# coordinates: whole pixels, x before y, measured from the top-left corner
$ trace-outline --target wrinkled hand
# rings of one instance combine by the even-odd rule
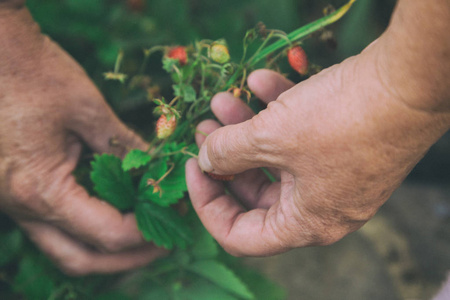
[[[201,146],[198,163],[192,158],[187,164],[187,183],[193,205],[205,227],[230,254],[260,256],[277,254],[296,247],[331,244],[359,228],[372,217],[428,149],[449,127],[449,113],[429,112],[412,107],[403,101],[406,94],[400,95],[385,84],[383,60],[379,57],[380,43],[375,43],[361,54],[328,69],[295,86],[274,72],[262,70],[251,73],[247,83],[256,96],[269,105],[256,116],[243,102],[227,93],[216,94],[210,106],[220,122],[229,126],[221,127],[217,122],[209,120],[199,124],[198,130],[209,134],[207,138],[198,134],[197,141]],[[200,170],[220,174],[237,174],[234,181],[226,184],[212,180]],[[266,167],[278,180],[274,182],[258,167]]]
[[[133,214],[123,215],[109,204],[90,196],[75,180],[71,172],[76,168],[83,142],[97,152],[113,152],[118,155],[124,155],[128,147],[146,148],[144,142],[124,125],[119,120],[105,102],[102,96],[78,64],[54,43],[41,34],[26,10],[22,8],[13,10],[0,16],[0,27],[8,30],[0,35],[0,209],[13,218],[29,235],[31,239],[67,273],[76,275],[115,272],[144,265],[164,252],[160,249],[145,243],[139,231]],[[120,146],[110,147],[110,138],[115,138]]]

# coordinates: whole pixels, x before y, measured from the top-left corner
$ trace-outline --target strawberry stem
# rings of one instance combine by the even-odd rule
[[[253,67],[259,62],[267,56],[291,43],[292,43],[306,37],[312,33],[325,27],[339,20],[350,8],[357,0],[350,0],[349,2],[338,9],[332,13],[287,34],[286,38],[280,39],[261,50],[257,54],[250,58],[246,65],[242,64],[236,71],[229,79],[223,89],[226,90],[232,86],[246,69]]]

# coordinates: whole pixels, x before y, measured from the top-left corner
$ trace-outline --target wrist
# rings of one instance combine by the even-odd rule
[[[351,82],[345,81],[351,95],[356,95],[358,114],[365,116],[359,122],[370,127],[365,134],[367,138],[383,143],[393,149],[397,149],[399,153],[388,155],[396,159],[403,156],[403,161],[411,163],[417,162],[436,141],[450,129],[450,111],[440,110],[430,105],[428,93],[420,98],[407,97],[406,89],[402,89],[401,81],[394,82],[391,76],[393,71],[386,66],[386,36],[385,34],[348,63],[344,77],[350,78]],[[421,99],[423,106],[413,105],[411,99]]]
[[[388,28],[380,39],[379,69],[382,74],[386,85],[407,105],[414,109],[438,113],[450,113],[450,86],[447,81],[450,76],[450,41],[448,37],[448,29],[450,25],[450,3],[446,0],[427,1],[417,0],[399,0]]]
[[[0,0],[0,76],[10,76],[18,73],[25,74],[37,67],[34,63],[29,63],[36,60],[43,48],[44,36],[41,34],[39,25],[35,23],[31,15],[26,7],[22,4],[26,1],[8,1]]]

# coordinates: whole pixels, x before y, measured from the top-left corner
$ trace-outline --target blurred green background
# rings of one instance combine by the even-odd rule
[[[43,31],[49,35],[78,60],[94,78],[106,68],[111,68],[119,48],[129,51],[158,44],[186,44],[199,39],[215,39],[224,38],[228,41],[232,54],[239,54],[244,33],[261,20],[267,27],[289,32],[321,16],[323,8],[330,4],[337,8],[347,1],[335,0],[326,1],[322,0],[311,1],[301,0],[230,0],[226,1],[212,0],[121,0],[28,0],[28,6],[35,18],[41,26]],[[369,43],[382,33],[388,23],[395,0],[361,0],[354,5],[351,13],[333,27],[340,45],[335,52],[309,45],[309,54],[312,60],[325,65],[332,64],[359,52]]]

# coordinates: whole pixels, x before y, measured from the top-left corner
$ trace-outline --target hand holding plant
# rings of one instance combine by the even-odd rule
[[[234,182],[225,186],[215,183],[202,174],[194,161],[188,162],[187,177],[192,203],[204,225],[224,248],[232,254],[258,256],[277,254],[297,247],[331,244],[365,224],[398,186],[431,146],[448,130],[450,125],[449,88],[443,86],[449,75],[449,59],[444,54],[450,50],[449,43],[442,43],[441,39],[449,22],[450,6],[442,1],[431,5],[418,1],[400,1],[392,23],[386,33],[360,54],[328,69],[290,88],[283,78],[266,71],[260,71],[250,76],[247,82],[256,95],[269,105],[255,117],[242,103],[226,94],[218,94],[212,101],[213,112],[225,127],[208,120],[200,124],[198,129],[209,134],[207,138],[198,137],[200,149],[199,162],[201,170],[221,175],[236,174]],[[414,36],[428,42],[434,50],[430,52],[423,42],[409,45],[409,37]],[[428,26],[418,25],[412,21],[418,13]],[[275,178],[274,183],[261,170],[264,166]],[[439,11],[440,18],[433,17]]]

